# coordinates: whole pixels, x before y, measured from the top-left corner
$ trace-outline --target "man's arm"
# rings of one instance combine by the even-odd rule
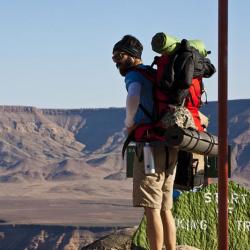
[[[126,102],[126,112],[125,125],[127,129],[128,133],[130,133],[132,129],[133,129],[135,124],[134,119],[139,106],[140,100],[141,84],[137,82],[134,82],[130,84],[128,88],[128,92]]]

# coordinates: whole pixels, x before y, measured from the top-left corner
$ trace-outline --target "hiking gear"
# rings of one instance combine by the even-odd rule
[[[189,152],[179,150],[178,157],[177,166],[175,180],[174,184],[174,188],[176,188],[182,190],[189,190],[193,188],[194,186],[194,181],[195,165],[193,159],[193,154]]]
[[[141,57],[142,51],[139,50],[135,48],[131,48],[123,46],[122,46],[118,49],[121,51],[128,53],[128,54],[137,58],[141,59]]]
[[[210,55],[211,51],[207,51],[205,47],[205,43],[204,45],[203,41],[195,39],[196,40],[188,40],[189,43],[191,47],[192,47],[199,51],[200,54],[204,57],[206,57],[209,53]]]
[[[215,67],[211,63],[209,59],[202,56],[195,48],[191,47],[187,40],[183,39],[173,54],[169,55],[164,54],[159,57],[155,57],[155,59],[152,65],[156,64],[157,68],[157,84],[161,89],[161,91],[165,91],[165,97],[161,98],[167,100],[164,102],[170,103],[176,105],[181,105],[185,99],[185,105],[193,115],[194,121],[197,129],[201,131],[203,130],[200,120],[198,112],[203,103],[201,99],[202,95],[205,93],[204,86],[202,80],[203,76],[207,78],[212,76],[216,71]]]
[[[153,122],[159,120],[162,116],[164,114],[169,110],[169,104],[171,103],[168,91],[167,91],[157,84],[158,83],[157,79],[158,73],[157,74],[158,68],[156,71],[154,68],[147,66],[149,67],[142,68],[138,67],[134,67],[129,70],[134,71],[136,71],[142,74],[144,77],[150,81],[153,87],[153,91],[154,109],[154,113],[153,113],[149,111],[142,105],[140,105],[141,110],[149,117],[151,117],[151,121]],[[165,63],[165,59],[168,60],[167,58],[163,58]]]
[[[143,148],[144,167],[144,170],[146,175],[150,174],[154,174],[155,172],[155,167],[154,158],[152,150],[152,148],[149,143],[145,143],[144,147]]]
[[[218,138],[210,133],[203,131],[199,131],[195,129],[189,128],[181,128],[177,126],[170,127],[166,129],[160,121],[155,123],[149,124],[143,124],[139,126],[129,134],[127,138],[124,143],[122,150],[122,154],[123,158],[127,147],[131,141],[142,142],[149,142],[152,144],[160,145],[164,145],[170,147],[175,147],[181,150],[195,153],[205,155],[209,155],[214,156],[218,155]]]
[[[186,40],[182,40],[181,46],[180,46],[178,51],[170,56],[164,55],[160,57],[155,57],[154,62],[151,64],[157,66],[156,76],[156,80],[161,92],[164,91],[166,95],[162,98],[166,100],[164,101],[175,105],[181,105],[185,98],[190,94],[191,94],[191,100],[196,97],[199,99],[199,103],[197,104],[197,108],[200,108],[201,100],[201,95],[205,92],[204,87],[202,81],[202,77],[210,77],[216,72],[215,67],[211,63],[209,59],[201,56],[197,50],[193,48],[188,44]],[[195,88],[199,87],[199,90],[196,89],[194,93],[189,93],[189,89],[193,83]],[[197,87],[194,81],[199,82]]]
[[[199,110],[200,108],[203,104],[201,98],[204,91],[203,88],[202,80],[197,78],[192,80],[192,83],[189,88],[189,94],[186,96],[185,101],[185,106],[191,113],[194,120],[195,125],[197,130],[202,131],[204,130],[204,126],[202,124],[201,118],[199,114]]]
[[[154,35],[151,42],[152,50],[158,53],[162,54],[166,54],[170,55],[171,53],[175,52],[175,50],[179,48],[181,41],[178,39],[172,36],[166,34],[162,32],[159,32]],[[188,40],[189,44],[194,48],[198,50],[200,54],[204,57],[205,57],[211,52],[206,50],[205,45],[201,40]]]
[[[174,187],[179,189],[182,190],[194,190],[194,188],[198,188],[204,185],[205,163],[205,157],[204,155],[200,155],[180,150],[178,156],[178,158],[176,174],[175,180]],[[210,158],[214,158],[214,156],[210,156]]]
[[[135,143],[131,144],[127,147],[126,154],[126,177],[128,178],[132,178],[133,176],[134,157],[136,154],[136,147]]]
[[[218,138],[215,136],[210,134],[210,133],[203,131],[199,131],[192,129],[184,129],[176,126],[171,128],[170,128],[165,131],[164,135],[166,142],[167,145],[171,147],[177,147],[181,150],[195,153],[205,155],[211,155],[215,156],[218,155]]]
[[[184,105],[192,114],[196,129],[203,131],[198,111],[201,105],[201,96],[204,91],[202,80],[203,77],[210,77],[216,72],[215,68],[208,58],[201,55],[198,50],[191,46],[187,40],[183,39],[178,45],[173,53],[169,55],[164,54],[160,57],[156,57],[151,67],[143,68],[136,67],[130,68],[130,70],[139,72],[153,83],[154,112],[147,110],[141,103],[139,107],[151,120],[151,124],[146,124],[140,123],[132,133],[130,133],[123,146],[123,155],[126,148],[130,141],[143,142],[160,142],[171,147],[176,146],[181,150],[194,152],[204,154],[209,154],[216,155],[218,148],[217,138],[205,132],[203,134],[195,130],[190,118],[189,112],[184,112],[185,110],[182,106]],[[166,39],[167,48],[172,46],[174,39]],[[155,64],[157,66],[157,70],[152,69]],[[171,106],[174,106],[174,112],[171,111]],[[159,40],[164,39],[158,35]]]
[[[161,119],[162,124],[165,129],[172,127],[176,125],[181,128],[191,128],[196,129],[192,115],[188,109],[186,107],[180,106],[169,105],[170,108],[168,112],[165,113]]]
[[[138,39],[130,35],[125,35],[122,39],[115,44],[113,49],[113,53],[116,51],[125,52],[134,57],[141,59],[141,55],[143,50],[143,46],[142,45]]]
[[[159,32],[154,35],[151,42],[152,50],[158,53],[163,54],[167,54],[169,55],[174,52],[177,47],[179,43],[179,40],[176,38],[172,36],[167,35],[162,32]]]
[[[177,90],[177,89],[181,90],[189,88],[192,82],[192,78],[200,78],[204,77],[207,78],[212,76],[216,72],[215,67],[211,63],[209,59],[202,56],[195,48],[191,47],[187,40],[183,39],[180,44],[178,50],[173,54],[169,56],[169,62],[163,66],[161,65],[159,66],[164,68],[163,75],[158,76],[158,80],[159,80],[162,87],[168,90]],[[156,61],[155,63],[157,66],[163,62],[158,62]],[[165,57],[167,55],[162,55]]]
[[[196,108],[200,108],[201,103],[201,95],[205,92],[201,77],[209,78],[216,72],[215,68],[208,58],[205,58],[209,52],[206,50],[203,42],[199,40],[192,40],[188,41],[184,38],[181,42],[177,39],[160,32],[155,35],[152,39],[152,49],[157,52],[162,54],[161,57],[156,57],[153,63],[157,65],[157,82],[162,88],[168,90],[174,97],[171,103],[175,102],[175,104],[180,105],[184,99],[188,96],[189,92],[187,89],[193,84],[193,79],[196,78],[200,81],[199,83],[199,91],[196,91],[190,94],[192,99],[196,97],[200,100]]]
[[[151,81],[153,85],[154,113],[150,112],[142,105],[140,105],[140,109],[150,118],[152,122],[159,120],[167,113],[173,111],[173,107],[180,107],[177,105],[183,105],[185,98],[187,99],[184,105],[191,113],[193,117],[195,125],[197,129],[202,131],[203,129],[200,123],[200,119],[198,113],[198,108],[200,108],[201,103],[200,99],[202,92],[200,88],[200,79],[193,79],[190,88],[185,90],[173,90],[168,90],[160,84],[159,80],[164,71],[164,68],[169,60],[167,56],[163,56],[158,58],[154,61],[157,63],[157,72],[152,68],[148,67],[143,69],[136,67],[129,69],[140,72],[144,76]],[[187,118],[192,116],[187,114],[188,111],[185,112]],[[184,112],[184,108],[182,108],[182,113]],[[194,127],[190,125],[185,127]],[[173,116],[171,117],[175,120]]]

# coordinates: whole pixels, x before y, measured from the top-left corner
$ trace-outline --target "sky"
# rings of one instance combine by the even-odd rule
[[[151,64],[156,53],[151,50],[151,39],[158,32],[163,32],[181,39],[201,39],[212,53],[209,57],[217,68],[218,54],[218,0],[177,0],[173,1],[161,0],[108,0],[104,1],[98,0],[0,0],[0,81],[1,85],[0,98],[0,105],[17,105],[34,106],[40,108],[60,108],[64,109],[125,107],[126,92],[124,84],[124,79],[120,76],[111,59],[113,45],[125,35],[130,34],[136,36],[142,43],[144,48],[142,57],[144,64]],[[229,0],[228,61],[228,99],[246,99],[250,98],[248,70],[250,51],[250,29],[250,0]],[[216,101],[218,97],[218,74],[216,73],[213,77],[204,81],[209,101]]]

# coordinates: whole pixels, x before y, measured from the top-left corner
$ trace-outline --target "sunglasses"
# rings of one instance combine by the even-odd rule
[[[116,53],[112,56],[112,60],[115,62],[122,60],[124,55],[126,54],[123,52],[118,52],[120,53]]]

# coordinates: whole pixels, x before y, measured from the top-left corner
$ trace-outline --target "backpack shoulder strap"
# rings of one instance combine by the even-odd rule
[[[139,72],[141,74],[153,84],[156,82],[156,70],[150,66],[146,66],[145,68],[139,67],[134,67],[129,70],[131,70]],[[153,122],[155,121],[155,119],[153,115],[141,104],[139,104],[140,109],[141,109],[148,118]]]
[[[153,67],[149,66],[144,67],[146,68],[138,67],[139,66],[135,67],[134,67],[129,70],[133,71],[136,71],[140,73],[147,79],[153,83],[156,81],[156,71]]]

